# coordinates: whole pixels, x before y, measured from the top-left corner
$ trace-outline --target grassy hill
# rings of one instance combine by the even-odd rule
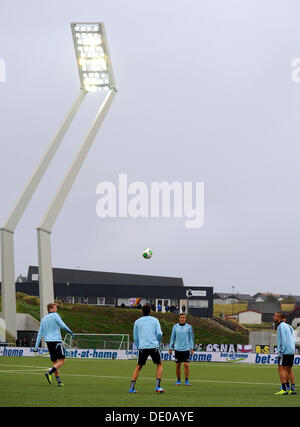
[[[247,309],[247,303],[235,303],[234,305],[230,304],[214,304],[213,311],[214,316],[219,317],[221,313],[222,314],[226,316],[227,315],[235,314],[239,312]]]
[[[141,316],[141,311],[136,309],[125,309],[113,307],[105,307],[77,304],[60,303],[58,311],[65,323],[76,333],[89,333],[116,334],[125,333],[130,335],[130,341],[132,341],[132,330],[134,321]],[[239,344],[244,344],[248,343],[248,335],[240,332],[228,332],[220,327],[210,320],[188,315],[186,320],[193,325],[195,339],[195,343],[200,343],[205,344],[210,343]],[[17,293],[17,312],[31,314],[35,319],[40,320],[39,305],[39,298],[20,293]],[[151,314],[159,319],[163,333],[163,342],[168,343],[170,338],[173,325],[178,322],[178,315],[170,313],[153,313]]]

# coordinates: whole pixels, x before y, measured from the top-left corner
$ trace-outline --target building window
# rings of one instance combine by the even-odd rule
[[[208,308],[208,300],[203,300],[189,299],[188,302],[188,307],[191,308]]]
[[[123,304],[127,307],[129,306],[130,300],[129,298],[118,298],[117,303],[118,306],[121,306]]]
[[[115,298],[113,297],[97,297],[97,305],[115,305]]]

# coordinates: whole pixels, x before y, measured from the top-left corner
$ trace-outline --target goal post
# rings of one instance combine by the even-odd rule
[[[68,349],[87,349],[110,350],[125,350],[129,351],[129,334],[93,334],[75,333],[73,339],[71,334],[67,333],[64,338],[63,343],[64,347]]]

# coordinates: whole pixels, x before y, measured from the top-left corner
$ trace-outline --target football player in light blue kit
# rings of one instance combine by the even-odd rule
[[[158,319],[150,315],[151,308],[149,304],[145,304],[142,309],[143,314],[144,315],[134,322],[133,335],[134,341],[139,352],[137,365],[132,374],[131,382],[130,386],[129,393],[136,393],[135,384],[138,378],[140,371],[145,364],[149,355],[156,366],[156,386],[155,391],[162,394],[165,390],[160,386],[163,368],[162,367],[160,351],[160,345],[162,337],[162,331]]]
[[[74,334],[62,320],[57,311],[57,305],[53,303],[49,303],[47,306],[48,314],[42,318],[34,350],[36,353],[39,346],[42,336],[43,336],[49,350],[50,357],[53,365],[52,369],[48,372],[44,373],[49,384],[51,384],[51,376],[54,372],[57,382],[58,386],[63,386],[60,377],[59,372],[59,368],[64,364],[65,360],[65,356],[62,343],[61,328],[65,330],[71,334],[73,339]]]
[[[296,394],[295,383],[295,378],[294,373],[292,367],[286,367],[288,377],[290,381],[290,383],[288,383],[288,386],[289,394]],[[288,324],[289,327],[292,335],[293,340],[296,344],[296,339],[294,330],[292,326],[287,323],[287,321],[287,316],[285,312],[283,312],[283,316],[282,318],[283,322],[284,322]]]
[[[181,363],[184,362],[185,384],[186,386],[190,386],[189,379],[189,367],[190,353],[193,354],[194,352],[194,336],[193,329],[191,325],[186,323],[186,316],[183,312],[179,317],[179,323],[173,326],[171,337],[169,345],[169,354],[171,355],[174,347],[175,353],[176,370],[177,380],[175,385],[181,385]]]
[[[282,385],[281,389],[274,394],[279,395],[296,394],[294,380],[294,377],[293,380],[291,389],[289,389],[289,381],[290,377],[293,377],[292,373],[292,369],[294,361],[295,347],[295,335],[292,327],[284,322],[285,315],[281,312],[276,312],[273,317],[274,322],[277,327],[277,339],[278,361],[278,371],[280,379]]]

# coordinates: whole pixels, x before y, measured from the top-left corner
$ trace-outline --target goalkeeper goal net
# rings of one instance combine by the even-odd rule
[[[129,334],[84,334],[82,333],[74,334],[74,339],[68,332],[64,338],[63,344],[66,348],[71,349],[88,349],[111,350],[125,350],[129,351]]]

